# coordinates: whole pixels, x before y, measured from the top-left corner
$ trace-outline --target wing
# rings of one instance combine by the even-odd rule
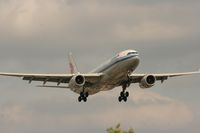
[[[20,77],[24,80],[28,80],[30,84],[33,81],[42,81],[44,85],[45,84],[48,82],[56,82],[58,86],[61,83],[69,83],[69,82],[74,75],[75,77],[75,74],[33,74],[17,73],[0,73],[1,76],[5,76]],[[86,81],[87,82],[92,83],[96,82],[100,79],[103,74],[101,73],[94,73],[90,74],[80,74],[85,77]]]
[[[160,80],[162,83],[165,79],[166,80],[171,77],[186,76],[196,74],[200,74],[200,69],[199,71],[191,72],[177,73],[171,73],[157,74],[132,74],[130,75],[131,83],[139,83],[142,79],[143,77],[147,75],[151,75],[155,76],[156,80]]]

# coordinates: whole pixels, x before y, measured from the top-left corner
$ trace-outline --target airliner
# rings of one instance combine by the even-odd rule
[[[128,97],[129,97],[129,93],[126,89],[133,83],[139,83],[140,88],[144,89],[153,87],[156,81],[160,81],[162,83],[169,78],[172,77],[191,75],[200,73],[200,70],[192,72],[176,73],[152,74],[139,74],[133,73],[138,66],[140,61],[138,52],[134,50],[126,50],[119,53],[95,69],[88,73],[80,73],[77,68],[77,66],[70,52],[69,56],[69,60],[70,74],[37,74],[15,73],[4,73],[0,72],[0,76],[9,76],[20,77],[24,80],[26,80],[30,83],[33,81],[41,81],[43,84],[37,87],[62,88],[66,88],[71,90],[79,95],[78,100],[80,102],[82,101],[87,102],[88,96],[96,94],[102,91],[108,91],[120,86],[123,88],[119,95],[118,100],[120,102],[126,102]],[[55,86],[45,85],[49,82],[53,82],[57,84]]]

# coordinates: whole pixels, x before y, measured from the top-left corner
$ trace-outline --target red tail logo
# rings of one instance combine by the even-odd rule
[[[74,67],[72,63],[69,63],[70,69],[71,74],[74,74]]]

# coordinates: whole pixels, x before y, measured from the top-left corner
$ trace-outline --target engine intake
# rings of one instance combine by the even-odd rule
[[[85,78],[81,75],[79,75],[75,77],[75,80],[78,85],[83,85],[85,82]]]
[[[143,77],[139,85],[140,87],[140,88],[144,89],[153,87],[155,84],[156,80],[155,76],[151,75],[147,75]]]
[[[85,82],[85,77],[81,75],[77,75],[73,76],[69,83],[69,87],[72,88],[79,88],[84,86]]]

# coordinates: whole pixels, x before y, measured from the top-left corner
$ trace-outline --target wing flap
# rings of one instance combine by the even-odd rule
[[[40,85],[42,86],[37,86],[37,87],[50,88],[59,88],[68,89],[70,87],[64,86],[52,86],[44,85]]]
[[[58,84],[63,83],[69,83],[70,79],[71,78],[63,77],[35,77],[29,76],[25,76],[24,75],[23,80],[28,80],[29,82],[36,81],[43,81],[45,85],[46,83],[47,82],[57,82]]]
[[[41,81],[45,84],[47,82],[55,82],[59,84],[62,83],[69,83],[69,82],[74,75],[75,77],[75,74],[33,74],[17,73],[0,73],[1,76],[7,76],[18,77],[22,77],[23,80],[28,80],[30,84],[33,81]],[[89,74],[80,74],[84,76],[87,82],[93,83],[99,81],[103,75],[102,73],[93,73]]]

